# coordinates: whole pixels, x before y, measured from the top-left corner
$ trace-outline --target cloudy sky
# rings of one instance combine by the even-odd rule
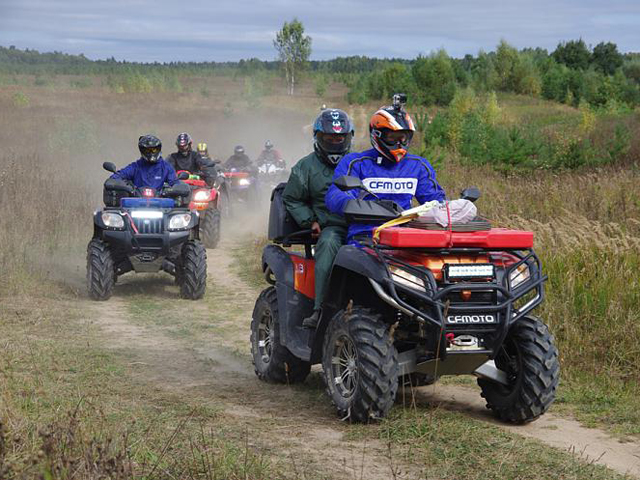
[[[233,0],[184,0],[180,2],[165,0],[0,0],[0,45],[49,51],[57,50],[98,59],[112,57],[134,61],[221,61],[255,57],[265,60],[275,59],[272,39],[284,21],[299,17],[313,41],[312,60],[351,55],[410,58],[442,48],[457,57],[483,49],[492,51],[501,38],[520,48],[538,46],[553,50],[559,41],[581,38],[593,46],[602,41],[614,41],[621,51],[640,51],[640,0],[407,0],[403,1],[361,0]]]

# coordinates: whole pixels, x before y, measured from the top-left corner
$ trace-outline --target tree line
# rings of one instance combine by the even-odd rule
[[[144,63],[121,61],[115,59],[91,60],[82,55],[72,55],[60,52],[41,53],[36,50],[0,47],[0,74],[116,74],[123,73],[179,75],[250,75],[285,71],[290,94],[304,71],[313,77],[323,77],[325,82],[344,82],[349,88],[348,100],[352,103],[364,103],[371,100],[388,99],[393,92],[406,91],[414,104],[447,106],[458,90],[470,87],[479,92],[502,91],[539,97],[577,106],[583,101],[594,107],[601,107],[613,102],[631,107],[640,105],[640,53],[621,54],[613,42],[603,42],[590,49],[582,39],[559,43],[552,53],[540,48],[519,50],[502,40],[494,51],[452,58],[443,50],[412,59],[384,59],[361,56],[338,57],[330,60],[308,61],[311,50],[311,38],[304,35],[304,27],[295,18],[278,32],[274,44],[278,52],[278,60],[266,61],[254,58],[231,62],[192,62]]]

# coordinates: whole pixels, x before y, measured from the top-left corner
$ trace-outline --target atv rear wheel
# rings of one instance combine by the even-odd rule
[[[221,216],[219,211],[215,209],[209,209],[204,212],[203,218],[200,224],[200,231],[202,235],[202,240],[206,248],[210,248],[211,249],[216,248],[220,238],[221,225]]]
[[[206,287],[207,271],[206,250],[201,242],[196,240],[192,240],[183,245],[181,258],[180,272],[176,272],[176,278],[179,282],[180,290],[180,297],[193,300],[201,299],[204,295]]]
[[[555,393],[559,378],[558,352],[554,344],[554,339],[545,324],[536,317],[523,317],[512,326],[495,360],[497,368],[506,372],[510,382],[508,386],[486,379],[477,379],[482,391],[482,396],[486,399],[488,408],[492,410],[497,417],[504,421],[521,424],[533,421],[546,411],[555,399]]]
[[[310,371],[311,364],[297,358],[284,346],[280,342],[280,329],[276,288],[272,286],[262,291],[257,300],[254,308],[251,325],[251,348],[255,373],[262,380],[275,383],[285,383],[290,384],[304,382]]]
[[[358,422],[367,422],[384,417],[393,405],[398,387],[398,354],[389,333],[389,326],[382,321],[382,316],[369,309],[354,306],[351,312],[341,311],[334,316],[327,330],[323,347],[322,365],[328,394],[337,409],[340,416]]]
[[[89,243],[87,249],[87,283],[88,293],[91,299],[101,301],[108,300],[111,296],[114,288],[116,277],[112,255],[107,244],[100,239],[94,238]]]

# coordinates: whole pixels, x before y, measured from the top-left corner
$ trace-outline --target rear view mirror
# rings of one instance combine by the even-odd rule
[[[469,201],[473,202],[477,201],[480,197],[481,195],[480,190],[476,187],[468,187],[461,192],[461,199],[469,200]]]
[[[360,178],[351,176],[343,175],[345,176],[341,176],[334,180],[333,184],[342,191],[346,191],[356,189],[365,189],[363,184]]]
[[[178,179],[181,180],[185,180],[189,179],[190,174],[185,171],[181,171],[177,176]]]
[[[114,163],[112,162],[104,162],[103,165],[103,169],[115,173],[117,172],[117,169]]]

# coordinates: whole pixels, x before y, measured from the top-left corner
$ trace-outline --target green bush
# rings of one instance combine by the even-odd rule
[[[451,152],[456,152],[463,164],[490,165],[501,171],[519,169],[573,169],[621,162],[626,159],[631,146],[631,137],[628,127],[619,123],[611,133],[601,133],[596,126],[596,115],[583,103],[588,125],[581,125],[579,132],[542,132],[526,126],[504,125],[499,122],[500,110],[495,95],[479,98],[470,89],[457,94],[448,110],[439,112],[431,122],[426,124],[423,134],[424,148],[430,151],[439,151],[444,148]]]
[[[88,88],[92,86],[93,85],[92,81],[88,78],[79,78],[81,79],[71,80],[69,85],[73,88],[80,89]]]
[[[315,92],[318,97],[324,97],[325,94],[328,86],[328,78],[324,75],[319,75],[316,77],[315,84]]]
[[[418,101],[425,105],[438,105],[445,106],[449,104],[454,97],[456,90],[456,79],[452,61],[443,49],[434,54],[428,57],[418,57],[412,68],[412,73],[418,92]]]
[[[29,106],[30,102],[30,100],[28,96],[24,93],[20,91],[17,91],[12,97],[12,99],[14,106],[19,107],[25,107]]]

